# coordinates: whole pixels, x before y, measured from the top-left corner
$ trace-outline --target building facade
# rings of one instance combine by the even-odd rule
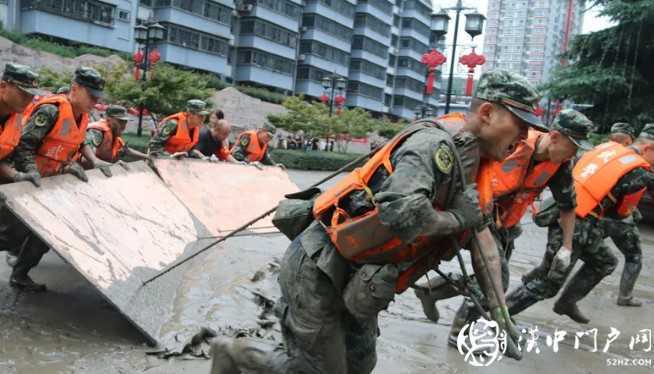
[[[7,0],[0,13],[4,29],[107,48],[132,54],[139,46],[134,40],[134,26],[149,20],[157,20],[165,29],[164,40],[155,45],[163,61],[180,66],[213,73],[225,81],[266,87],[280,92],[302,94],[316,99],[323,94],[322,77],[335,74],[346,79],[345,106],[365,108],[375,114],[411,118],[423,103],[425,68],[420,62],[422,54],[433,48],[444,49],[443,36],[434,36],[431,25],[432,6],[429,0],[124,0]]]
[[[488,0],[487,23],[485,32],[484,51],[487,61],[483,67],[484,71],[500,68],[519,73],[525,76],[534,84],[544,83],[549,79],[554,68],[562,63],[560,54],[567,50],[570,40],[581,31],[582,23],[582,13],[585,1],[581,0]]]

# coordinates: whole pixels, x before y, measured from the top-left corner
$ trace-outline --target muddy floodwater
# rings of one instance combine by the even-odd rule
[[[0,374],[83,373],[103,374],[160,373],[208,373],[209,361],[184,357],[165,360],[145,354],[153,350],[138,331],[83,278],[51,251],[31,274],[36,280],[47,283],[49,290],[46,294],[17,293],[8,287],[9,269],[0,252]],[[613,248],[620,261],[619,268],[580,303],[580,307],[591,319],[590,325],[580,325],[551,311],[555,298],[538,304],[515,317],[521,328],[538,329],[536,343],[520,362],[504,358],[482,370],[489,373],[557,373],[652,372],[654,357],[650,341],[643,339],[654,327],[654,228],[641,224],[644,267],[634,294],[645,302],[642,308],[623,308],[615,305],[623,260],[622,255]],[[215,266],[220,250],[209,253],[192,266],[198,269],[180,285],[178,299],[197,306],[199,317],[192,317],[197,324],[220,330],[260,325],[266,328],[252,329],[254,334],[273,341],[278,338],[278,327],[254,319],[261,314],[263,299],[276,297],[275,262],[285,251],[288,241],[279,235],[235,238],[224,245],[224,250],[238,253],[238,259],[220,267]],[[470,365],[457,350],[447,345],[447,336],[454,314],[461,300],[460,296],[438,304],[442,317],[437,324],[426,319],[412,290],[398,296],[388,311],[381,314],[377,374],[469,373],[481,370]],[[521,275],[539,263],[545,246],[545,230],[537,227],[527,218],[524,222],[524,233],[518,241],[511,263],[511,289],[519,284]],[[290,171],[292,179],[303,189],[328,173]],[[242,284],[226,291],[219,276],[231,272],[244,273]],[[548,337],[554,335],[555,330],[568,332],[555,353]],[[597,328],[597,340],[584,336],[575,345],[575,333]],[[447,263],[442,268],[446,271],[457,271],[456,263]]]

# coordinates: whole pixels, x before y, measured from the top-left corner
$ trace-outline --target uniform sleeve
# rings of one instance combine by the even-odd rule
[[[86,131],[85,144],[92,148],[94,150],[99,146],[102,144],[103,138],[104,136],[102,131],[95,129],[90,129]]]
[[[159,131],[156,135],[152,137],[149,143],[149,153],[156,156],[159,155],[169,155],[164,148],[167,142],[170,138],[176,131],[177,127],[177,120],[169,120],[162,125]]]
[[[247,161],[247,148],[250,142],[250,135],[243,135],[239,137],[239,138],[232,151],[232,156],[238,161]]]
[[[36,153],[46,135],[51,131],[57,121],[58,113],[58,107],[55,105],[47,104],[39,107],[26,122],[20,141],[15,150],[13,157],[16,169],[22,172],[32,172],[38,170],[35,161]]]
[[[617,183],[610,193],[617,199],[629,194],[639,191],[643,188],[647,188],[654,191],[654,180],[652,173],[643,168],[637,168],[624,175]]]
[[[263,158],[261,162],[265,165],[272,165],[270,166],[276,165],[276,162],[271,158],[270,153],[270,148],[268,148],[265,153]]]
[[[425,233],[443,219],[442,215],[451,213],[441,211],[437,211],[433,208],[432,203],[436,197],[435,187],[445,181],[447,175],[437,168],[434,155],[441,145],[448,148],[453,155],[455,151],[444,141],[444,135],[441,130],[433,129],[425,129],[411,136],[394,153],[392,157],[394,171],[383,183],[380,190],[373,196],[379,209],[379,216],[382,223],[387,226],[401,239],[405,242],[412,242],[416,237]]]
[[[573,166],[571,161],[567,161],[559,167],[557,171],[548,183],[548,185],[560,210],[565,211],[569,211],[576,208],[576,197],[572,173]]]

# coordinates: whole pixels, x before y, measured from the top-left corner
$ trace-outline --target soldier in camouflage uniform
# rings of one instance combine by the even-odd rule
[[[22,135],[13,156],[14,166],[19,172],[37,174],[42,177],[66,173],[72,174],[84,182],[88,181],[88,177],[79,163],[74,160],[75,156],[80,154],[89,160],[90,166],[100,169],[107,177],[111,177],[110,164],[96,158],[92,150],[84,144],[84,137],[88,120],[88,115],[103,94],[104,80],[94,68],[80,67],[75,72],[70,92],[66,95],[56,95],[44,98],[34,104],[25,123]],[[27,273],[37,265],[48,249],[47,245],[31,233],[29,229],[5,208],[0,218],[0,248],[21,248],[10,278],[10,286],[29,291],[45,291],[45,286],[34,282]],[[71,141],[64,145],[61,138],[74,139],[81,139],[79,145]],[[63,148],[67,152],[56,156]]]
[[[565,223],[563,232],[567,231],[566,239],[561,243],[563,248],[568,250],[559,252],[564,258],[559,259],[555,267],[561,271],[566,271],[569,262],[575,218],[574,208],[576,204],[572,174],[572,160],[578,149],[589,149],[593,146],[587,141],[587,134],[591,131],[592,122],[579,112],[567,109],[561,112],[554,121],[548,134],[541,134],[535,142],[528,164],[518,158],[511,158],[501,164],[501,169],[494,169],[499,174],[513,172],[514,168],[522,167],[526,169],[524,173],[525,179],[533,173],[541,178],[543,174],[535,174],[534,169],[545,162],[560,164],[554,173],[541,188],[549,187],[560,210],[560,221]],[[501,209],[517,209],[522,212],[521,208],[514,205],[517,198],[522,192],[533,193],[523,187],[498,195],[499,191],[503,191],[503,175],[496,175],[498,185],[495,195],[496,222],[490,227],[499,243],[502,259],[502,273],[504,290],[509,286],[509,261],[515,247],[514,240],[523,232],[519,223],[506,227],[502,224],[504,215]],[[479,314],[470,300],[466,299],[455,315],[448,341],[455,346],[460,331],[466,324],[479,318]],[[431,320],[438,316],[435,305],[439,292],[429,293],[427,285],[420,285],[415,291],[417,296],[421,299],[425,313]],[[481,298],[482,294],[476,281],[471,287],[474,294]],[[520,148],[515,151],[524,154],[524,148]],[[447,293],[448,299],[457,293]],[[507,183],[517,183],[508,180]]]
[[[95,153],[98,158],[107,162],[116,163],[120,157],[129,156],[138,159],[148,159],[147,155],[131,148],[124,143],[122,136],[129,119],[126,108],[119,105],[110,105],[105,112],[105,118],[98,122],[90,124],[87,130],[85,144],[89,146]],[[112,149],[112,145],[120,145],[119,149]],[[103,147],[109,148],[112,152],[107,152]],[[112,142],[108,144],[103,144],[106,140]],[[105,133],[105,124],[109,128]],[[105,134],[110,138],[105,140]]]
[[[624,256],[625,260],[624,266],[619,288],[619,294],[617,300],[617,305],[637,307],[641,306],[642,302],[633,296],[632,293],[641,270],[642,266],[642,251],[640,241],[640,235],[636,224],[640,217],[640,213],[637,208],[632,215],[622,220],[617,220],[606,217],[603,222],[605,229],[605,233],[609,237]],[[633,143],[636,137],[636,132],[634,127],[627,123],[619,122],[612,125],[610,131],[609,140],[617,142],[627,146]],[[607,244],[602,243],[603,247]]]
[[[617,213],[617,204],[608,196],[601,203],[604,214],[602,219],[590,214],[583,218],[577,218],[573,248],[573,260],[568,272],[572,270],[577,259],[582,259],[584,265],[573,276],[559,298],[553,309],[556,313],[566,315],[578,323],[588,323],[589,319],[581,312],[576,304],[584,297],[605,277],[613,272],[618,262],[607,246],[601,244],[607,235],[607,229],[603,221],[607,218],[612,219],[619,219]],[[523,278],[523,284],[507,296],[507,304],[512,315],[519,313],[538,301],[555,296],[566,281],[567,276],[552,276],[549,272],[552,261],[562,242],[562,231],[556,220],[557,208],[545,203],[544,207],[537,216],[536,223],[542,226],[548,226],[548,239],[546,251],[542,264],[529,274]],[[610,191],[610,195],[618,202],[625,196],[632,194],[644,188],[650,189],[654,188],[654,181],[646,168],[638,167],[622,176]],[[632,148],[650,164],[654,163],[654,126],[644,128]]]
[[[336,247],[321,224],[322,218],[308,226],[291,244],[283,258],[279,278],[282,295],[276,306],[286,346],[275,349],[270,345],[250,338],[216,339],[212,348],[213,362],[211,374],[241,373],[363,374],[372,372],[376,364],[377,314],[393,297],[396,278],[377,278],[377,273],[360,274],[367,266],[346,260]],[[350,212],[352,208],[376,206],[379,210],[380,230],[389,230],[404,243],[412,243],[421,235],[434,236],[451,235],[466,227],[484,227],[476,191],[470,185],[463,193],[456,164],[459,159],[469,180],[475,178],[480,156],[487,160],[500,160],[507,156],[512,144],[526,136],[527,126],[541,123],[533,111],[538,98],[536,92],[525,78],[506,72],[490,72],[481,77],[471,107],[471,113],[464,120],[463,130],[453,137],[429,121],[392,150],[383,149],[379,152],[390,152],[389,159],[393,166],[392,175],[379,168],[367,186],[374,197],[371,201],[367,194],[353,193],[343,208]],[[480,248],[473,246],[471,252],[474,263],[487,293],[491,283],[501,292],[501,273],[498,252],[491,235],[479,237]],[[511,330],[512,323],[503,304],[503,294],[491,299],[493,317],[504,330]],[[453,195],[445,204],[446,210],[434,210],[434,201]],[[365,284],[354,299],[348,297],[351,287],[361,282]],[[382,305],[363,303],[358,296],[366,298],[369,294]],[[452,183],[460,185],[439,197],[438,192]],[[481,268],[480,251],[488,256],[486,269]],[[360,309],[367,309],[373,317],[361,318]],[[387,264],[380,271],[395,265]],[[367,286],[366,280],[375,281]]]
[[[285,169],[285,165],[275,162],[271,157],[268,149],[268,145],[272,139],[274,134],[276,131],[276,127],[270,123],[266,123],[262,128],[255,130],[243,132],[237,136],[236,142],[231,151],[233,158],[238,161],[243,162],[254,163],[259,162],[265,165],[276,166]],[[256,141],[262,147],[264,148],[262,154],[254,158],[249,150],[251,143]]]
[[[181,123],[186,129],[187,133],[193,138],[190,134],[195,131],[199,132],[200,128],[203,124],[206,117],[209,113],[207,110],[207,104],[201,100],[194,99],[187,102],[186,111],[166,117],[159,126],[157,133],[151,139],[149,145],[149,155],[156,157],[171,157],[175,158],[184,157],[191,157],[203,159],[209,159],[199,151],[191,148],[196,144],[189,144],[188,151],[180,151],[171,153],[166,150],[166,146],[173,138],[177,136],[180,118],[185,118],[185,123]]]

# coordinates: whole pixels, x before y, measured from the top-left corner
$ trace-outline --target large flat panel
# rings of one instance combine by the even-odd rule
[[[297,192],[298,188],[289,178],[287,173],[276,167],[264,167],[263,171],[251,166],[236,165],[224,163],[213,163],[196,160],[186,160],[182,162],[175,160],[160,159],[155,161],[155,168],[165,183],[184,204],[215,234],[233,230],[275,206],[283,199],[285,194]],[[272,231],[271,215],[250,227],[266,231]]]

